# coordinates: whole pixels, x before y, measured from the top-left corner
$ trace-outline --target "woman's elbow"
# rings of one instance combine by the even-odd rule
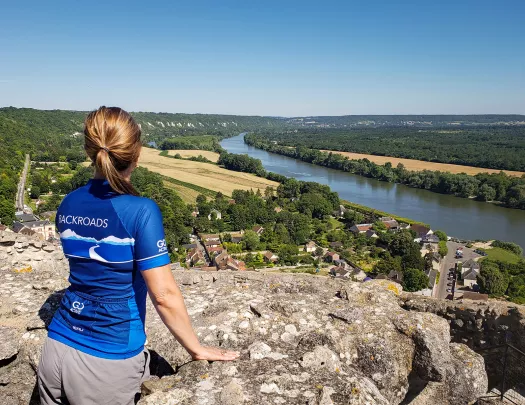
[[[180,294],[177,290],[169,288],[165,288],[154,292],[150,292],[150,297],[155,307],[162,308],[172,308],[177,306],[177,302],[180,298]]]

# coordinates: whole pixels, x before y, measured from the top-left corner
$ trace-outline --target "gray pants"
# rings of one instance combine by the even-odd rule
[[[38,369],[38,385],[42,405],[58,404],[79,405],[130,405],[135,404],[140,396],[140,387],[142,382],[149,378],[149,352],[145,351],[129,359],[114,360],[99,358],[79,351],[55,340],[47,338],[43,348],[40,363]]]

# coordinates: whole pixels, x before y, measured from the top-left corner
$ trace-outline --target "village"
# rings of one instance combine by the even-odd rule
[[[451,250],[446,249],[440,253],[440,239],[430,227],[418,224],[401,223],[390,217],[380,217],[376,223],[363,223],[355,224],[348,229],[355,235],[368,238],[372,241],[378,239],[383,232],[394,233],[404,230],[410,231],[415,236],[413,241],[420,245],[420,253],[429,263],[424,272],[428,279],[428,287],[415,292],[428,297],[455,299],[466,298],[485,301],[489,298],[487,294],[480,294],[476,283],[481,267],[477,260],[481,255],[448,237],[445,241],[445,246],[450,246]],[[246,230],[217,233],[197,233],[191,235],[191,243],[182,246],[186,251],[185,261],[176,263],[175,268],[185,268],[191,271],[289,271],[293,269],[310,269],[300,263],[288,265],[281,263],[278,254],[270,250],[256,251],[243,251],[242,246]],[[306,243],[298,246],[298,257],[309,255],[315,264],[314,274],[325,274],[334,278],[362,282],[374,279],[386,279],[403,284],[403,271],[393,270],[387,273],[371,274],[355,263],[341,256],[345,245],[339,241],[328,242],[328,247],[322,247],[312,239]],[[264,226],[256,225],[248,231],[260,237],[264,231]],[[347,209],[341,204],[339,210],[333,213],[334,218],[343,218]],[[248,256],[256,258],[257,267],[249,267],[243,259]],[[209,214],[209,218],[222,219],[222,213],[214,208]],[[228,251],[227,245],[235,248],[233,253]],[[377,222],[383,225],[384,229],[378,230]],[[192,215],[199,216],[196,209]],[[233,200],[228,201],[233,204]]]

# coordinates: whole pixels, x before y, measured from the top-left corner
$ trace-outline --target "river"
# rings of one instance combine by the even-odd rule
[[[499,207],[495,205],[408,187],[403,185],[384,182],[308,163],[255,148],[244,143],[244,133],[221,141],[221,146],[230,153],[245,154],[261,160],[266,170],[304,181],[311,181],[328,185],[343,199],[397,215],[430,224],[434,230],[441,229],[449,235],[464,239],[496,239],[515,242],[525,248],[525,211]]]

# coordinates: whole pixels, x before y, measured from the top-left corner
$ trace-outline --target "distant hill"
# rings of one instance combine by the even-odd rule
[[[487,114],[483,115],[357,115],[335,116],[319,116],[295,117],[282,119],[289,125],[294,125],[304,127],[331,127],[335,128],[354,127],[382,127],[397,126],[430,127],[446,127],[496,125],[521,125],[525,126],[525,115],[508,115]]]
[[[38,160],[52,161],[67,152],[81,150],[81,135],[85,118],[89,112],[83,111],[47,110],[8,107],[0,109],[0,146],[10,143],[16,143],[18,149],[29,152]],[[272,129],[281,128],[287,124],[283,120],[267,117],[206,114],[155,113],[150,112],[133,112],[131,113],[142,128],[144,142],[155,142],[160,145],[164,140],[175,137],[198,135],[213,135],[219,139],[239,134],[240,132],[257,129]]]

